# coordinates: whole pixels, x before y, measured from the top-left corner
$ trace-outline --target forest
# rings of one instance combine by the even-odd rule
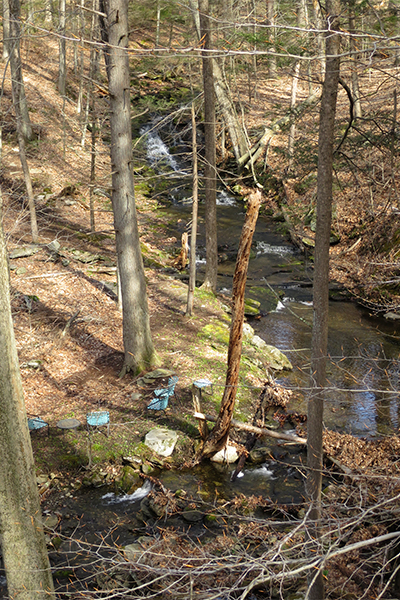
[[[1,41],[0,202],[0,596],[11,599],[66,598],[164,598],[236,600],[394,599],[400,597],[399,524],[400,401],[399,396],[399,140],[397,83],[400,75],[400,5],[397,0],[300,1],[116,0],[3,0]]]

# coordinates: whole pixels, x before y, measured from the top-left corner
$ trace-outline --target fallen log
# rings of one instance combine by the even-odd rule
[[[305,100],[292,109],[283,117],[274,121],[268,126],[266,126],[264,132],[258,141],[253,146],[253,147],[237,160],[239,167],[249,169],[251,165],[256,163],[263,155],[272,139],[276,134],[280,133],[283,128],[291,125],[311,106],[319,100],[319,94],[315,92],[309,95]]]
[[[266,428],[261,428],[251,425],[240,422],[232,418],[231,422],[231,426],[235,427],[239,429],[260,435],[267,436],[272,438],[279,439],[287,441],[294,443],[303,444],[307,444],[307,439],[294,435],[286,433],[281,432],[277,432]],[[215,422],[217,421],[217,418],[213,416],[204,414],[199,412],[195,412],[193,416],[199,420]]]

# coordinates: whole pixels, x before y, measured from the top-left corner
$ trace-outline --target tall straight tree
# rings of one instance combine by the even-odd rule
[[[7,255],[1,222],[2,212],[2,203],[0,190],[0,385],[0,519],[1,545],[6,573],[8,592],[10,598],[22,600],[44,600],[54,593],[51,571],[45,542],[40,505],[30,438],[28,427],[11,314]]]
[[[10,63],[12,83],[12,89],[13,101],[18,127],[25,140],[28,141],[33,138],[33,133],[29,115],[22,72],[20,52],[20,39],[21,35],[20,18],[21,7],[20,6],[20,0],[3,0],[9,2],[10,30],[10,38],[8,48]]]
[[[59,35],[60,33],[59,42],[59,63],[58,86],[58,90],[61,95],[65,97],[66,87],[66,0],[59,0]]]
[[[156,361],[156,357],[150,331],[147,294],[138,227],[132,167],[132,145],[130,95],[129,57],[127,52],[128,44],[128,0],[100,0],[100,12],[107,16],[101,18],[101,27],[109,89],[111,144],[112,186],[112,200],[117,254],[122,296],[124,354],[125,358],[121,376],[129,371],[136,373],[153,365]]]
[[[317,209],[314,276],[313,287],[313,322],[311,360],[311,385],[313,389],[308,402],[307,465],[308,463],[307,491],[311,507],[309,530],[311,540],[318,540],[321,511],[321,494],[323,457],[322,444],[324,393],[328,336],[329,268],[329,250],[332,214],[332,184],[334,132],[338,86],[340,71],[340,36],[337,32],[339,27],[340,0],[327,0],[325,7],[326,11],[326,46],[325,76],[320,111],[318,150],[317,196]],[[323,600],[324,596],[323,576],[321,570],[317,575],[313,575],[310,583],[309,596],[310,600]]]
[[[213,68],[213,60],[210,52],[211,46],[211,28],[209,14],[209,0],[199,0],[200,26],[202,53],[203,85],[204,93],[204,122],[205,144],[205,158],[204,177],[205,181],[206,229],[206,271],[203,286],[215,292],[217,283],[218,254],[217,241],[217,220],[216,197],[216,145],[215,122],[215,102]]]

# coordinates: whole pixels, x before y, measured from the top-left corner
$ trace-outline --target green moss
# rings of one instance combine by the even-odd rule
[[[210,340],[211,342],[226,345],[228,345],[229,341],[229,330],[228,326],[222,323],[218,322],[219,323],[211,323],[204,326],[198,334],[200,338]]]

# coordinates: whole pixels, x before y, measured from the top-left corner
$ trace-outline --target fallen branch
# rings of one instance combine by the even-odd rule
[[[263,436],[267,436],[272,438],[285,440],[291,442],[301,444],[306,444],[307,442],[306,438],[304,438],[294,435],[286,433],[273,431],[273,430],[262,428],[239,422],[232,418],[231,422],[231,426],[250,432],[258,434]],[[193,416],[199,420],[215,422],[217,421],[217,418],[213,416],[204,414],[199,412],[195,412]]]
[[[263,154],[271,140],[276,134],[280,133],[283,128],[291,125],[311,106],[319,100],[319,94],[316,91],[308,96],[305,100],[292,109],[283,117],[274,121],[270,125],[265,127],[264,133],[251,149],[238,159],[238,165],[242,168],[249,168],[251,163],[255,163]]]

